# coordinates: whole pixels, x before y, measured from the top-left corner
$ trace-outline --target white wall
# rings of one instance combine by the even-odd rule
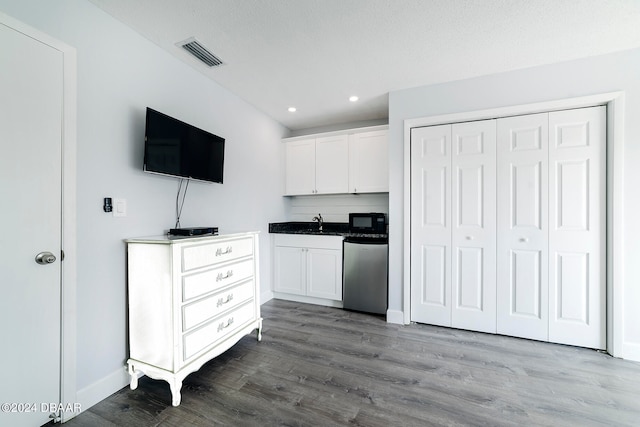
[[[149,106],[226,138],[224,184],[190,183],[181,221],[182,226],[219,226],[221,233],[244,230],[261,230],[261,276],[263,288],[270,289],[270,251],[267,223],[285,220],[288,214],[287,201],[282,195],[282,160],[280,139],[288,134],[288,130],[240,99],[121,24],[85,0],[0,0],[1,11],[77,49],[78,73],[77,176],[77,254],[66,254],[77,258],[77,389],[99,400],[118,389],[127,355],[125,249],[123,238],[161,234],[175,223],[175,201],[178,179],[142,173],[145,106]],[[128,217],[118,219],[102,211],[102,197],[126,198],[128,206]]]
[[[290,198],[290,213],[289,220],[293,221],[310,222],[314,216],[320,213],[326,222],[341,222],[345,223],[349,221],[349,213],[364,212],[379,212],[388,214],[389,205],[388,200],[388,193],[373,193],[369,194],[314,195],[304,196],[294,196]]]
[[[640,222],[635,219],[640,217],[640,199],[637,187],[640,176],[640,106],[640,48],[612,54],[436,85],[420,87],[392,92],[389,99],[390,165],[390,269],[389,273],[390,289],[389,300],[390,310],[404,311],[410,307],[403,307],[403,260],[408,254],[403,254],[403,166],[404,147],[403,123],[405,119],[466,112],[619,91],[625,91],[624,156],[624,234],[625,261],[623,275],[624,310],[623,357],[640,360],[640,272]]]

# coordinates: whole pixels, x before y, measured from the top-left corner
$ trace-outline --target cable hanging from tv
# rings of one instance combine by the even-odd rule
[[[180,218],[183,207],[185,200],[190,180],[188,179],[181,178],[179,184],[176,200],[176,220],[175,229],[180,228]],[[183,190],[184,180],[186,183]],[[182,197],[181,195],[182,192]]]

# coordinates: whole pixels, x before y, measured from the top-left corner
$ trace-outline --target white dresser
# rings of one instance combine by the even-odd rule
[[[166,380],[171,387],[173,407],[180,404],[182,382],[187,375],[199,369],[203,364],[227,350],[247,334],[257,329],[257,339],[261,340],[262,317],[260,317],[258,267],[258,235],[254,232],[227,235],[187,238],[170,238],[163,236],[145,238],[127,239],[129,328],[130,357],[127,363],[131,381],[131,390],[136,388],[140,371],[152,378]]]

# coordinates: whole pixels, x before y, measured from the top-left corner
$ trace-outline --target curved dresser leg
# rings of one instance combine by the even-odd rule
[[[258,321],[257,334],[257,340],[259,343],[262,339],[262,319],[259,319]]]
[[[182,381],[175,379],[170,381],[169,382],[170,388],[172,395],[172,406],[179,406],[181,401],[181,393]]]
[[[132,363],[128,361],[128,372],[131,378],[130,383],[130,388],[131,390],[135,390],[138,386],[138,377],[134,367]]]

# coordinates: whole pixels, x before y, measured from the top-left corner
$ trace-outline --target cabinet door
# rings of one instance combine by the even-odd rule
[[[316,156],[315,173],[316,185],[315,187],[316,193],[327,194],[348,193],[348,179],[349,175],[348,168],[348,139],[347,135],[339,135],[337,136],[325,137],[317,138],[315,148]]]
[[[340,250],[329,249],[309,248],[307,252],[307,296],[336,300],[342,301],[342,258]]]
[[[497,129],[497,232],[497,333],[539,340],[548,340],[548,234],[548,113],[537,114],[499,119]]]
[[[305,266],[306,260],[304,248],[281,246],[275,246],[274,253],[274,282],[274,291],[292,294],[306,295],[306,283]]]
[[[411,132],[411,321],[445,326],[451,326],[451,149],[451,125],[415,128]]]
[[[310,139],[285,143],[285,195],[294,195],[313,194],[315,191],[315,167],[316,163],[315,156],[315,139]]]
[[[349,192],[354,193],[385,192],[389,192],[388,155],[388,130],[381,130],[350,135],[349,144]]]

